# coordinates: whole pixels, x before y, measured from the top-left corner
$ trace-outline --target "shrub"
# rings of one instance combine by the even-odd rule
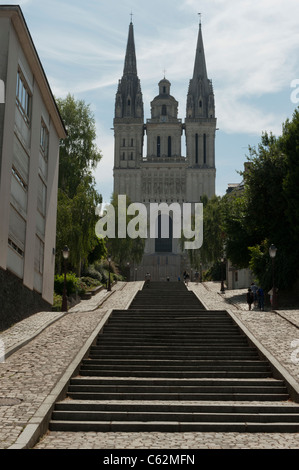
[[[79,280],[74,273],[67,273],[66,278],[66,285],[67,295],[69,296],[72,294],[76,293],[78,289],[78,282]],[[55,275],[54,280],[54,289],[55,293],[59,295],[63,295],[64,283],[64,274],[60,274],[62,275]]]

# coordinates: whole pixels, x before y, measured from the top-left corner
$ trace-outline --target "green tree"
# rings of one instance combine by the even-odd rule
[[[202,246],[198,249],[193,249],[187,250],[188,255],[191,267],[197,269],[199,268],[200,264],[207,266],[213,265],[219,261],[224,254],[224,245],[225,241],[223,229],[223,215],[222,198],[218,196],[215,196],[210,199],[205,195],[201,197],[201,202],[203,205],[203,241]],[[186,240],[183,233],[180,240],[181,249],[184,249],[184,244]],[[193,230],[195,225],[193,216]]]
[[[95,119],[90,107],[82,100],[77,100],[69,93],[65,99],[57,99],[57,104],[67,131],[67,138],[62,141],[60,147],[59,178],[59,188],[72,198],[75,194],[78,186],[82,178],[97,166],[102,156],[95,143],[96,137],[96,130]]]
[[[115,212],[115,238],[106,238],[105,240],[107,251],[111,255],[113,259],[118,265],[121,271],[124,272],[127,268],[127,264],[128,262],[137,264],[141,262],[144,252],[145,243],[145,239],[138,237],[134,239],[130,238],[127,233],[126,238],[118,238],[118,221],[119,219],[118,214],[119,210],[118,203],[118,194],[112,194],[111,204],[114,208]],[[126,227],[128,227],[128,223],[136,216],[131,216],[126,213]],[[126,198],[126,209],[131,203],[129,199],[130,198]]]
[[[288,187],[288,175],[294,176],[293,167],[291,170],[288,144],[295,141],[290,135],[290,126],[293,131],[293,122],[285,126],[285,133],[283,137],[277,138],[271,134],[264,133],[257,148],[249,148],[248,162],[244,171],[242,172],[244,187],[240,194],[233,197],[226,196],[226,213],[224,226],[226,233],[227,253],[232,262],[240,267],[250,267],[260,283],[267,289],[272,286],[272,262],[269,255],[269,246],[273,243],[277,248],[277,253],[275,261],[275,284],[281,289],[291,286],[297,277],[297,244],[294,251],[295,235],[298,233],[298,221],[292,227],[292,220],[290,216],[290,210],[298,191],[293,194],[295,178]],[[298,150],[295,145],[292,149],[295,155]]]
[[[294,251],[294,256],[298,259],[299,251],[299,193],[298,189],[299,183],[299,112],[297,108],[293,115],[292,121],[288,120],[284,123],[282,136],[280,141],[282,152],[286,155],[287,171],[283,185],[286,202],[286,216],[288,220],[294,243],[293,247]]]
[[[82,264],[87,262],[90,253],[94,252],[99,243],[95,235],[96,214],[95,213],[97,205],[101,202],[101,197],[95,188],[95,183],[92,172],[101,158],[101,154],[95,143],[96,136],[95,125],[95,120],[89,106],[81,100],[77,102],[70,94],[63,100],[58,98],[57,103],[68,133],[67,137],[61,144],[60,150],[58,204],[57,212],[56,263],[56,271],[60,273],[61,265],[61,252],[64,245],[68,245],[70,249],[70,257],[69,264],[76,273],[80,275]]]

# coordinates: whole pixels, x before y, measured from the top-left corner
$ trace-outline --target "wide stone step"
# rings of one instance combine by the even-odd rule
[[[246,339],[246,336],[242,337],[237,333],[210,333],[194,335],[183,335],[177,334],[173,335],[171,332],[169,335],[163,334],[158,335],[150,334],[146,334],[142,331],[142,335],[130,335],[126,336],[122,335],[119,336],[109,335],[97,338],[99,339],[97,344],[114,343],[118,344],[122,343],[129,344],[135,343],[134,344],[147,342],[153,344],[158,343],[160,344],[162,340],[164,344],[178,342],[181,344],[187,343],[195,345],[199,343],[209,339],[222,340],[222,339],[237,340]]]
[[[69,391],[68,396],[75,399],[100,400],[149,400],[172,401],[250,401],[283,401],[289,398],[288,394],[279,393],[275,394],[273,393],[269,394],[263,393],[240,393],[236,392],[220,393],[214,392],[216,393],[207,392],[209,393],[191,393],[185,392],[151,393],[149,390],[148,393],[110,392],[94,392],[90,391],[86,392],[75,392]]]
[[[299,431],[299,423],[249,423],[245,420],[243,423],[219,422],[210,423],[208,422],[201,423],[187,422],[160,422],[154,421],[141,422],[135,421],[130,422],[126,421],[122,422],[118,421],[111,422],[81,421],[51,421],[49,427],[51,431],[70,432],[80,431],[81,432],[165,432],[225,432],[254,433],[260,432],[269,433],[273,432],[280,433],[294,433]]]
[[[289,412],[281,414],[277,413],[234,413],[206,413],[195,412],[191,413],[183,412],[159,412],[155,411],[151,412],[113,411],[102,411],[54,410],[52,418],[59,421],[107,421],[155,421],[167,422],[171,421],[176,422],[195,422],[199,423],[206,422],[213,423],[222,422],[240,423],[244,422],[259,423],[275,423],[279,422],[286,423],[298,423],[298,414]]]
[[[173,372],[183,373],[188,372],[227,372],[268,372],[269,375],[271,371],[268,366],[258,365],[254,366],[244,365],[229,365],[224,368],[222,365],[198,365],[200,364],[192,365],[158,365],[150,365],[143,363],[139,365],[131,364],[116,364],[99,365],[90,364],[86,365],[82,365],[81,370],[95,370],[99,372],[102,371],[109,371],[118,375],[121,372],[131,372],[132,376],[136,372],[162,372],[166,373]]]
[[[133,370],[135,371],[127,370],[120,370],[112,369],[114,370],[104,369],[90,368],[86,367],[80,369],[80,375],[85,376],[128,377],[132,377],[171,378],[244,378],[268,378],[271,374],[270,369],[260,370],[235,370],[231,371],[223,370],[206,370],[202,371],[194,370],[189,371],[167,370]]]
[[[260,403],[259,404],[225,403],[218,404],[210,403],[198,402],[194,404],[187,402],[161,403],[155,401],[146,403],[142,402],[113,402],[105,401],[67,400],[55,404],[55,410],[74,411],[94,411],[142,413],[150,413],[154,412],[175,415],[179,413],[190,414],[198,413],[209,414],[216,414],[214,413],[239,415],[246,414],[276,414],[280,415],[295,414],[299,414],[299,406],[286,402],[282,404],[272,403],[268,404]]]
[[[204,358],[207,360],[220,360],[224,358],[229,359],[235,359],[234,353],[230,352],[219,354],[221,353],[209,353],[209,356],[205,353],[195,355],[191,353],[181,354],[183,353],[170,353],[172,354],[157,352],[156,354],[152,351],[148,351],[146,359],[159,359],[165,360],[179,359],[185,361],[192,359],[195,360],[201,360]],[[143,357],[143,353],[137,354],[138,353],[130,354],[129,352],[120,354],[114,352],[106,354],[95,349],[90,352],[90,359],[111,359],[115,360],[128,359],[132,360],[135,359],[139,359]],[[254,352],[250,353],[243,352],[245,353],[239,353],[239,358],[242,358],[243,360],[258,359],[258,355]]]
[[[285,387],[283,380],[267,379],[261,379],[257,380],[253,379],[242,380],[226,379],[164,379],[166,378],[158,379],[148,379],[144,378],[138,379],[134,378],[126,379],[119,379],[112,377],[86,378],[76,377],[71,379],[70,385],[121,385],[154,386],[168,387],[173,386],[212,387],[210,386],[217,387],[250,387]]]

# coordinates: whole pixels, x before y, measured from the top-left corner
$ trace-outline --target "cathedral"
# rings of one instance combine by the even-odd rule
[[[211,197],[215,194],[215,141],[216,125],[214,95],[212,83],[208,78],[204,50],[201,23],[199,27],[193,74],[187,92],[185,121],[178,117],[178,103],[171,93],[171,82],[164,77],[158,84],[158,93],[151,103],[151,117],[144,122],[144,109],[141,85],[137,72],[137,66],[133,25],[131,21],[129,31],[123,73],[118,85],[115,101],[114,130],[114,195],[127,195],[130,201],[141,203],[148,207],[151,203],[177,203],[181,206],[185,203],[198,203],[203,195]],[[189,270],[187,253],[182,249],[179,239],[173,237],[172,217],[169,215],[169,234],[167,238],[161,237],[161,214],[157,221],[157,237],[147,239],[144,256],[141,265],[131,267],[131,279],[143,280],[148,271],[153,280],[177,280],[185,270]],[[183,135],[186,143],[186,156],[182,155],[181,147]]]

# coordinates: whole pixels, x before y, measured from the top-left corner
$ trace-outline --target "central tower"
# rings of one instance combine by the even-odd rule
[[[114,193],[121,195],[126,194],[131,202],[140,202],[146,205],[153,203],[185,203],[200,202],[201,196],[206,195],[210,198],[215,194],[215,138],[216,124],[213,88],[207,74],[201,27],[199,28],[193,74],[188,90],[185,123],[178,116],[178,102],[171,94],[171,82],[164,77],[158,84],[158,95],[151,101],[151,117],[144,122],[143,99],[137,69],[133,25],[131,21],[129,31],[123,74],[118,86],[115,103],[114,134],[115,142],[114,165]],[[137,268],[138,279],[144,279],[145,272],[149,271],[153,279],[162,280],[168,277],[174,281],[187,267],[187,255],[181,251],[179,240],[172,238],[172,219],[170,215],[169,220],[170,238],[148,239],[142,264]],[[182,156],[181,144],[184,133],[186,140],[186,157]],[[147,137],[146,155],[144,156],[144,137],[145,133]],[[158,227],[161,221],[157,219]]]

